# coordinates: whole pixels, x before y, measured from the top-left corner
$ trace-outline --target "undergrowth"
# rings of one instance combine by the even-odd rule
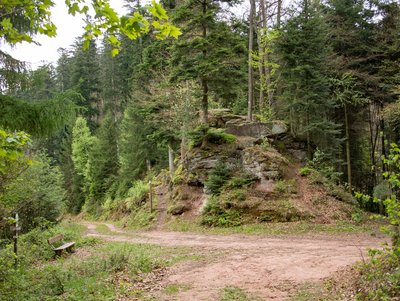
[[[381,251],[377,250],[371,250],[370,253],[371,258],[369,262],[360,266],[360,278],[359,278],[356,286],[357,290],[356,299],[362,301],[387,300],[395,300],[394,298],[400,296],[400,248],[396,250],[385,250]]]
[[[83,227],[70,223],[65,223],[46,230],[35,230],[21,236],[19,248],[18,266],[14,266],[14,256],[11,245],[0,250],[0,301],[26,300],[30,301],[53,300],[86,300],[90,301],[115,300],[119,298],[134,298],[137,291],[131,288],[136,276],[168,265],[167,261],[161,258],[166,251],[161,247],[150,245],[144,245],[120,243],[110,243],[104,244],[93,238],[82,237]],[[58,233],[63,233],[67,241],[76,240],[76,253],[66,254],[55,259],[53,250],[47,243],[46,239]],[[77,254],[83,249],[87,250],[83,253]]]
[[[236,141],[236,136],[231,134],[226,133],[224,129],[220,128],[213,128],[206,125],[201,125],[196,128],[188,133],[189,141],[189,147],[190,149],[201,146],[208,143],[219,144],[232,143]]]

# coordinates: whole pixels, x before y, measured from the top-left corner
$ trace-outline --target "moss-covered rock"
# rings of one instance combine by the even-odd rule
[[[179,203],[174,205],[173,205],[168,209],[168,213],[172,214],[173,215],[180,215],[189,210],[190,209],[188,205],[183,203]]]
[[[281,179],[288,165],[289,161],[273,148],[265,149],[261,146],[254,146],[243,150],[243,166],[244,170],[250,174],[255,176],[262,180],[276,180]]]
[[[272,137],[280,135],[287,133],[288,129],[287,125],[282,121],[258,122],[260,121],[249,121],[245,119],[239,118],[235,118],[237,119],[232,119],[226,122],[226,132],[232,134],[236,136],[247,136],[255,138],[268,137]]]

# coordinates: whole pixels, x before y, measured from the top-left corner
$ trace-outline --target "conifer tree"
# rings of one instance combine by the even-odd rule
[[[329,95],[329,70],[331,49],[327,39],[327,32],[328,28],[322,16],[318,1],[304,0],[300,2],[300,12],[284,24],[279,44],[285,67],[282,74],[285,85],[282,97],[287,106],[290,116],[291,131],[295,135],[303,135],[307,142],[309,159],[312,155],[313,147],[317,147],[325,153],[331,156],[338,152],[340,141],[336,138],[339,133],[338,127],[333,121],[330,115],[336,105]]]
[[[99,121],[103,108],[101,97],[101,89],[99,77],[100,75],[100,71],[97,47],[94,41],[90,42],[88,49],[84,49],[82,39],[79,39],[74,47],[71,85],[75,91],[82,95],[84,102],[78,104],[84,108],[83,114],[87,120],[90,127],[92,129],[99,125]]]
[[[227,87],[234,86],[234,82],[227,82],[241,79],[245,80],[245,73],[240,64],[238,57],[245,57],[245,50],[244,41],[235,36],[222,21],[218,20],[218,15],[222,10],[220,1],[210,0],[194,1],[196,0],[186,0],[177,6],[172,13],[173,22],[180,26],[183,33],[181,37],[173,44],[172,49],[170,63],[172,70],[172,80],[177,81],[194,80],[198,81],[200,87],[202,119],[203,123],[208,123],[208,115],[209,99],[210,95],[215,94],[216,100],[223,99],[228,95],[220,92],[225,91]],[[234,1],[226,1],[231,5]]]

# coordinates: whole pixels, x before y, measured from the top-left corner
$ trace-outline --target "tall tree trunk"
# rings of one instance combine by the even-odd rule
[[[207,124],[208,122],[208,84],[206,79],[202,78],[201,80],[202,90],[203,88],[202,96],[202,100],[201,104],[202,110],[202,123]]]
[[[277,18],[276,23],[277,21],[276,26],[279,30],[280,29],[281,23],[282,7],[282,0],[278,0],[277,3]]]
[[[380,119],[380,126],[381,144],[381,156],[386,157],[386,153],[385,136],[385,124],[383,114],[384,107],[383,106],[383,102],[381,102],[380,105],[380,115],[379,113]],[[384,164],[383,163],[382,170],[386,172],[386,168]]]
[[[259,111],[262,112],[264,106],[265,98],[265,84],[264,82],[266,78],[265,57],[265,49],[264,44],[262,40],[263,35],[265,34],[267,18],[266,20],[266,14],[265,1],[261,0],[259,2],[259,20],[258,25],[259,23],[258,33],[257,37],[258,37],[259,62],[259,76],[260,80],[259,101]]]
[[[250,122],[253,118],[253,97],[254,83],[253,74],[252,61],[252,57],[254,38],[254,20],[255,4],[255,0],[250,0],[250,6],[249,27],[249,46],[248,67],[248,109],[247,118]]]
[[[352,182],[351,165],[350,146],[349,131],[348,118],[347,107],[345,103],[344,106],[345,129],[346,143],[346,156],[347,176],[348,186],[350,193],[352,190]]]
[[[201,81],[201,83],[203,91],[202,100],[202,114],[203,114],[202,118],[202,122],[205,124],[209,123],[208,122],[208,83],[206,78],[202,76]],[[202,36],[204,40],[207,38],[207,26],[203,22],[202,27]],[[205,17],[207,13],[207,3],[205,0],[203,3],[202,1],[203,9],[203,16]],[[207,49],[203,49],[202,53],[203,53],[204,60],[206,59],[207,55]]]
[[[258,63],[259,75],[259,91],[258,110],[261,112],[264,106],[264,101],[265,103],[264,96],[264,81],[266,77],[265,74],[264,51],[261,39],[262,35],[262,28],[260,28],[258,32],[257,39],[258,37],[258,45],[259,59]]]
[[[168,155],[169,165],[169,169],[171,180],[171,182],[174,176],[175,169],[174,164],[174,156],[172,147],[169,144],[168,147]]]

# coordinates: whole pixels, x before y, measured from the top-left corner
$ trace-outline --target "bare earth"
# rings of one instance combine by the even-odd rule
[[[161,286],[175,285],[186,288],[173,295],[167,295],[161,291],[156,295],[157,300],[183,300],[208,301],[219,300],[221,290],[228,286],[235,286],[262,300],[289,300],[291,294],[301,285],[308,282],[318,282],[338,271],[363,259],[368,249],[372,247],[380,247],[384,240],[365,235],[329,235],[268,237],[237,235],[213,235],[173,232],[154,231],[146,232],[132,232],[116,229],[113,225],[107,224],[111,231],[120,232],[119,235],[106,235],[96,232],[96,225],[88,224],[88,236],[94,236],[109,241],[156,244],[166,246],[184,246],[193,247],[199,255],[215,254],[215,256],[207,256],[205,260],[187,261],[171,267],[166,275],[161,280]]]

